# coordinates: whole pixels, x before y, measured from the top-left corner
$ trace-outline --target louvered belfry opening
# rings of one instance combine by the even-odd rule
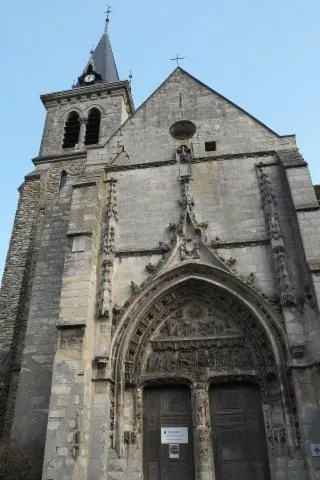
[[[87,145],[97,144],[99,141],[100,125],[101,115],[100,111],[96,108],[94,108],[90,110],[86,126],[85,143]]]
[[[69,148],[73,147],[78,143],[80,131],[80,122],[79,115],[75,112],[71,112],[69,115],[65,125],[64,133],[63,148]]]

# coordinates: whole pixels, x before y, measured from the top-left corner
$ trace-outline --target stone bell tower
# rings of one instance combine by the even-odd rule
[[[28,448],[35,448],[43,454],[47,436],[50,445],[54,437],[60,438],[62,447],[57,447],[60,453],[65,447],[77,454],[77,430],[79,410],[88,409],[90,395],[87,385],[91,362],[83,369],[80,364],[77,346],[84,341],[89,353],[94,340],[91,326],[89,336],[83,334],[88,320],[92,318],[92,310],[95,303],[97,255],[101,217],[104,213],[102,190],[106,180],[103,165],[109,159],[104,147],[109,138],[134,110],[129,81],[120,81],[109,38],[107,18],[106,27],[96,48],[92,50],[86,67],[71,90],[42,95],[41,99],[47,112],[39,156],[32,160],[36,168],[27,175],[20,189],[20,197],[3,279],[0,301],[0,367],[1,371],[0,402],[1,427],[3,435],[11,437],[12,441]],[[63,433],[58,425],[62,413],[67,407],[69,414]],[[71,395],[73,410],[66,406]],[[97,160],[101,168],[93,168]],[[50,426],[47,430],[48,412]],[[50,459],[46,469],[51,468]]]

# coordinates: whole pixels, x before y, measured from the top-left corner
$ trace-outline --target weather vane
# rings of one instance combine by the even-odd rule
[[[178,52],[175,58],[171,58],[170,60],[175,61],[177,62],[177,66],[179,66],[179,60],[182,60],[186,58],[184,57],[180,57]]]
[[[109,6],[108,4],[107,9],[104,13],[107,15],[106,18],[106,30],[107,30],[110,19],[110,15],[112,11],[110,5]]]

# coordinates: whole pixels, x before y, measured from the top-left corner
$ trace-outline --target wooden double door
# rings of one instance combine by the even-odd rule
[[[210,409],[212,432],[212,445],[216,480],[270,480],[265,435],[259,391],[254,385],[248,384],[234,383],[214,386],[210,388]],[[144,390],[144,480],[195,480],[194,444],[197,440],[193,433],[193,420],[190,390],[186,387],[180,386],[148,388]]]

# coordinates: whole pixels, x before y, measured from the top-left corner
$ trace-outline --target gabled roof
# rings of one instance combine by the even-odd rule
[[[192,80],[222,99],[249,117],[257,123],[267,130],[272,134],[279,138],[292,137],[296,136],[291,134],[287,135],[280,135],[265,124],[261,121],[238,105],[233,102],[218,92],[199,80],[188,72],[179,66],[178,65],[171,73],[142,103],[134,112],[133,115],[135,115],[148,103],[151,98],[155,96],[160,89],[169,81],[169,79],[178,73],[181,73],[192,79]],[[117,134],[119,130],[123,129],[124,125],[132,119],[131,115],[111,136],[108,141],[109,141]]]
[[[86,72],[91,65],[93,71],[99,73],[102,79],[102,83],[111,83],[118,82],[119,78],[117,69],[109,38],[107,28],[102,35],[100,40],[95,50],[91,52],[91,55],[82,75]],[[79,80],[77,85],[79,87]]]

